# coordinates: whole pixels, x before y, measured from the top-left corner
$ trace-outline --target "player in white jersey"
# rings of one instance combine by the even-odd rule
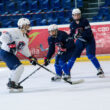
[[[31,56],[31,54],[28,47],[28,42],[29,38],[27,33],[30,31],[30,21],[26,18],[20,18],[18,21],[18,27],[17,29],[13,29],[10,31],[3,33],[2,34],[0,37],[0,59],[6,63],[8,67],[11,71],[11,73],[8,84],[7,85],[9,89],[22,90],[23,90],[23,87],[19,85],[18,86],[18,82],[22,74],[24,69],[23,66],[20,61],[17,57],[16,55],[17,51],[18,51],[27,57],[29,57],[30,61],[32,65],[36,65],[36,58]]]

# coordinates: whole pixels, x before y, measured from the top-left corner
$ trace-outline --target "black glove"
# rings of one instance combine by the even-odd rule
[[[44,57],[44,64],[45,66],[49,65],[50,61],[47,57]]]
[[[8,44],[9,49],[10,47],[10,52],[14,54],[16,51],[16,45],[14,40],[13,42]]]
[[[30,63],[35,66],[37,63],[37,59],[35,57],[31,56],[28,58],[30,59]]]

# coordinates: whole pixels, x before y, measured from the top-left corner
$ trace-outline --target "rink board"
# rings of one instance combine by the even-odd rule
[[[35,56],[37,58],[45,58],[43,57],[47,55],[48,45],[48,44],[47,40],[49,35],[48,34],[48,26],[34,26],[36,27],[32,27],[32,29],[29,34],[29,47],[31,54]],[[103,55],[101,54],[105,55],[110,54],[110,22],[99,22],[95,23],[91,23],[91,27],[93,32],[96,43],[96,54],[99,55]],[[58,25],[60,31],[61,30],[67,32],[68,34],[70,33],[69,24],[64,24],[66,25]],[[0,29],[0,31],[5,32],[12,29],[14,28],[5,28],[3,29],[4,28]],[[24,60],[24,57],[19,55],[19,54],[16,55],[22,60]],[[86,55],[86,51],[84,50],[82,53],[82,55]],[[57,48],[56,46],[56,50],[54,55],[53,55],[54,57],[56,53],[57,55]]]
[[[109,55],[107,56],[97,56],[98,60],[101,61],[110,61],[110,56]],[[83,56],[85,57],[77,58],[77,62],[85,62],[89,61],[87,57]],[[23,60],[21,61],[23,65],[30,65],[30,62],[26,60]],[[3,62],[0,62],[0,67],[5,67],[7,65]],[[41,60],[38,60],[38,63],[43,64],[43,59],[39,59]],[[55,61],[55,59],[53,59],[52,58],[51,63],[54,63]]]
[[[96,51],[97,57],[99,60],[100,61],[110,61],[110,22],[99,22],[95,23],[91,23],[91,27],[96,41]],[[36,58],[40,58],[39,63],[42,64],[43,62],[42,58],[47,55],[48,44],[47,40],[48,36],[48,29],[47,31],[48,26],[39,26],[41,27],[37,26],[39,27],[32,27],[32,30],[30,34],[29,35],[30,39],[29,40],[29,48],[31,52],[31,54],[35,56]],[[68,33],[69,35],[70,31],[68,23],[67,25],[58,25],[59,29],[64,31]],[[23,61],[21,61],[24,65],[28,65],[30,64],[28,60],[27,62],[23,57],[18,54],[16,55]],[[83,56],[85,57],[78,58],[77,61],[89,61],[87,57]],[[14,28],[5,28],[3,29],[4,28],[0,29],[0,31],[3,31],[4,32],[8,30],[12,29]],[[0,67],[2,67],[6,66],[4,62],[0,62]],[[82,55],[86,55],[86,51],[84,50],[82,54]],[[53,59],[52,58],[51,63],[54,63],[55,59]],[[40,45],[42,45],[44,50],[41,49]],[[54,55],[54,57],[57,52],[58,51],[56,51]]]

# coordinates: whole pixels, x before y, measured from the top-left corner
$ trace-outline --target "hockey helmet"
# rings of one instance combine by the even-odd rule
[[[77,14],[81,14],[81,10],[78,8],[76,8],[72,10],[72,15]]]
[[[49,31],[51,31],[58,30],[58,26],[55,24],[51,24],[53,25],[49,25],[48,30]]]
[[[30,23],[29,19],[25,18],[20,18],[18,21],[17,26],[18,24],[18,27],[22,28],[23,25],[30,25]]]

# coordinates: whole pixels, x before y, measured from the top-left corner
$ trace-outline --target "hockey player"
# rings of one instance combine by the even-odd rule
[[[30,21],[26,18],[20,18],[18,21],[18,27],[17,29],[13,29],[7,32],[3,33],[2,34],[0,37],[0,59],[5,62],[8,67],[11,71],[11,73],[8,84],[7,85],[10,90],[18,90],[22,91],[23,89],[23,87],[19,85],[18,86],[18,82],[22,74],[24,69],[23,66],[20,61],[17,57],[16,55],[17,51],[18,51],[24,55],[30,58],[30,61],[32,65],[36,65],[36,58],[32,57],[29,50],[28,45],[28,38],[29,38],[27,33],[30,31]]]
[[[55,48],[57,45],[58,49],[58,54],[56,56],[55,66],[56,76],[51,79],[52,81],[56,81],[60,80],[62,76],[62,72],[64,72],[64,74],[63,78],[66,80],[70,80],[70,72],[67,67],[67,63],[66,62],[71,58],[74,48],[74,40],[71,38],[69,36],[66,32],[58,30],[58,28],[56,24],[53,24],[48,27],[48,31],[50,36],[48,37],[48,41],[49,49],[47,55],[44,59],[44,63],[45,61],[44,65],[47,66],[50,62],[50,60],[55,51]]]
[[[96,46],[94,37],[89,23],[88,20],[82,17],[81,18],[81,13],[80,9],[73,9],[72,13],[73,21],[70,25],[70,36],[74,38],[75,39],[76,39],[75,47],[76,47],[74,51],[73,57],[69,60],[68,64],[68,68],[71,69],[73,65],[76,60],[77,57],[80,57],[81,54],[84,49],[86,48],[86,52],[87,56],[93,64],[98,71],[97,76],[102,77],[104,77],[104,73],[99,63],[99,62],[95,56],[95,54]]]

